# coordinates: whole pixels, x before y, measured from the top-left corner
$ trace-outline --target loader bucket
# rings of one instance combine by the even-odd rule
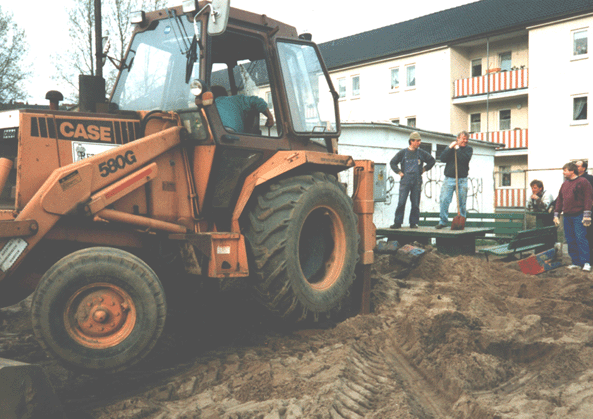
[[[0,418],[7,419],[64,419],[65,415],[61,405],[50,384],[47,376],[41,366],[0,358]]]

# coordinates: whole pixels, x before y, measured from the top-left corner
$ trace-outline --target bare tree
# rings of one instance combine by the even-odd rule
[[[53,58],[57,71],[56,79],[63,81],[70,85],[73,93],[69,98],[77,100],[78,74],[95,75],[95,52],[94,33],[95,29],[94,6],[94,0],[74,0],[74,6],[69,12],[69,30],[71,41],[71,48],[67,53],[54,56]],[[109,35],[111,49],[108,55],[116,66],[122,61],[131,37],[131,27],[129,20],[131,12],[142,9],[148,11],[166,7],[167,0],[102,0],[102,26],[104,33]],[[109,64],[107,68],[103,71],[108,92],[115,81],[117,69]]]
[[[24,31],[18,28],[14,22],[12,14],[8,13],[3,13],[0,7],[0,103],[12,100],[21,100],[26,99],[27,95],[22,84],[31,73],[23,70],[23,60],[28,48]]]
[[[106,73],[107,85],[112,86],[115,80],[119,67],[123,61],[128,46],[130,42],[132,33],[129,21],[132,12],[140,10],[149,11],[158,10],[167,7],[167,0],[109,0],[107,13],[104,14],[109,37],[110,46],[110,50],[108,55],[114,66],[109,66]]]
[[[69,10],[69,21],[68,19],[70,41],[69,48],[65,53],[53,55],[52,58],[56,68],[54,79],[64,82],[72,88],[71,92],[65,93],[69,100],[77,101],[78,79],[78,75],[82,74],[89,75],[95,75],[94,60],[94,0],[75,0],[73,8]]]

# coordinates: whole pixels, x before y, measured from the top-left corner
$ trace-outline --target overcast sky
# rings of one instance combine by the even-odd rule
[[[420,0],[412,1],[378,0],[366,2],[347,0],[292,1],[282,0],[231,0],[231,6],[256,13],[265,14],[269,17],[295,26],[299,33],[308,32],[313,33],[313,41],[320,43],[358,33],[408,20],[475,1],[476,0]],[[71,5],[71,0],[0,0],[3,13],[11,12],[16,23],[26,32],[29,49],[26,65],[33,74],[27,86],[30,104],[42,104],[46,102],[45,93],[49,90],[61,90],[65,92],[69,89],[59,85],[49,77],[54,71],[50,58],[50,54],[66,49],[69,41],[67,26],[67,10]],[[182,0],[171,0],[170,5],[180,4]]]

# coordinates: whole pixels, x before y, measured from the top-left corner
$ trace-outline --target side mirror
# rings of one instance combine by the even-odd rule
[[[220,35],[224,33],[226,29],[230,12],[230,0],[212,0],[211,5],[211,9],[209,17],[207,31],[210,36],[215,36]]]

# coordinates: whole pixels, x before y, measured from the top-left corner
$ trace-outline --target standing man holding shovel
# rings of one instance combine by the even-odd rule
[[[457,135],[457,140],[453,142],[441,153],[440,160],[446,164],[444,171],[445,178],[441,187],[440,200],[440,220],[435,229],[441,229],[447,226],[449,207],[452,200],[453,194],[456,191],[458,203],[458,216],[453,221],[452,229],[463,229],[465,224],[468,183],[467,177],[469,170],[469,163],[473,154],[472,146],[468,146],[469,135],[466,131],[462,131]]]

